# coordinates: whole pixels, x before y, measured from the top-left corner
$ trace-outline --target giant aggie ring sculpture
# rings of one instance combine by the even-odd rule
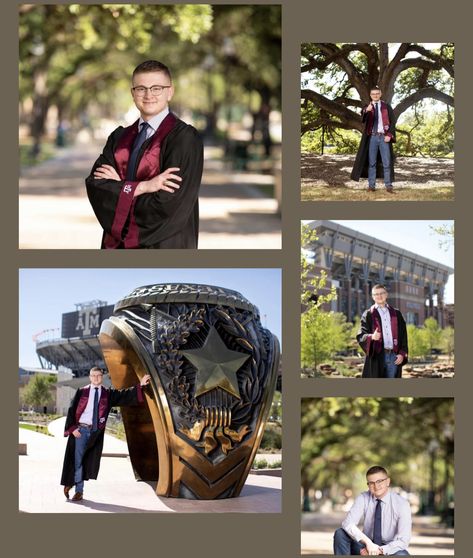
[[[237,292],[215,286],[191,284],[158,284],[138,288],[117,303],[112,317],[103,322],[99,336],[105,360],[114,386],[120,388],[132,386],[145,374],[151,374],[151,389],[145,389],[146,405],[122,408],[122,412],[131,460],[136,476],[147,481],[157,481],[156,494],[163,496],[202,499],[228,498],[238,496],[244,484],[262,437],[273,396],[279,364],[279,343],[276,337],[261,325],[258,309]]]

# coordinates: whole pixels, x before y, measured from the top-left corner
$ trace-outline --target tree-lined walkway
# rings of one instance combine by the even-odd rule
[[[346,514],[342,512],[326,514],[315,512],[302,514],[301,525],[301,550],[303,555],[314,554],[333,555],[333,533],[341,524]],[[438,523],[438,517],[424,517],[414,516],[411,544],[409,546],[410,555],[454,555],[454,530],[445,527]]]
[[[84,181],[100,151],[102,146],[94,143],[87,143],[68,147],[58,152],[56,156],[36,166],[22,170],[20,178],[19,221],[19,248],[32,249],[68,249],[79,248],[94,249],[100,246],[101,230],[86,196]],[[263,196],[257,185],[272,186],[274,180],[272,176],[253,173],[237,173],[226,169],[222,160],[217,158],[218,150],[206,147],[203,179],[200,197],[200,229],[199,248],[236,248],[240,249],[259,248],[279,249],[281,245],[281,220],[275,199]]]

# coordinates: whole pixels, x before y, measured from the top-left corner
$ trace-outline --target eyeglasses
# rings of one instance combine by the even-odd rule
[[[144,97],[148,90],[152,96],[157,97],[161,95],[166,88],[170,88],[172,86],[155,85],[150,87],[140,86],[132,87],[132,91],[134,92],[137,97]]]
[[[387,292],[385,291],[381,291],[383,292],[376,292],[372,293],[372,296],[380,296],[387,295]]]
[[[104,375],[102,374],[89,374],[89,377],[94,378],[94,377],[96,378],[101,377]]]
[[[387,477],[383,479],[380,479],[376,481],[367,482],[367,486],[370,487],[377,487],[381,486],[382,483],[387,480]]]

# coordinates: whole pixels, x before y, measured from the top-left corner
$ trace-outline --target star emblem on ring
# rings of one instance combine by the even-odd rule
[[[228,349],[215,327],[211,326],[207,337],[202,347],[198,349],[179,351],[197,370],[195,392],[195,397],[199,396],[216,388],[220,388],[240,399],[241,397],[239,392],[238,381],[236,373],[250,356],[241,352]]]

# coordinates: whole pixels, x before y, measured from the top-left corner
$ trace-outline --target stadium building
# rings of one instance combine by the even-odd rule
[[[76,389],[89,383],[89,371],[94,366],[105,368],[102,352],[98,339],[101,323],[112,315],[114,306],[100,300],[93,301],[76,304],[76,310],[62,314],[62,324],[60,337],[51,337],[49,330],[40,333],[35,336],[36,351],[43,369],[48,370],[58,370],[57,397],[56,405],[58,413],[66,413],[73,395]],[[109,386],[109,378],[107,374],[104,379],[104,384]]]
[[[319,276],[322,270],[327,274],[327,293],[331,286],[335,287],[338,296],[326,309],[346,314],[347,320],[352,321],[373,303],[371,295],[372,286],[377,283],[385,284],[389,292],[388,302],[402,312],[408,323],[421,326],[428,317],[434,317],[442,328],[453,322],[453,305],[445,306],[444,299],[445,286],[454,269],[423,256],[328,220],[319,220],[308,223],[310,229],[316,230],[318,239],[303,248],[309,262],[313,265],[312,272],[314,276]]]

